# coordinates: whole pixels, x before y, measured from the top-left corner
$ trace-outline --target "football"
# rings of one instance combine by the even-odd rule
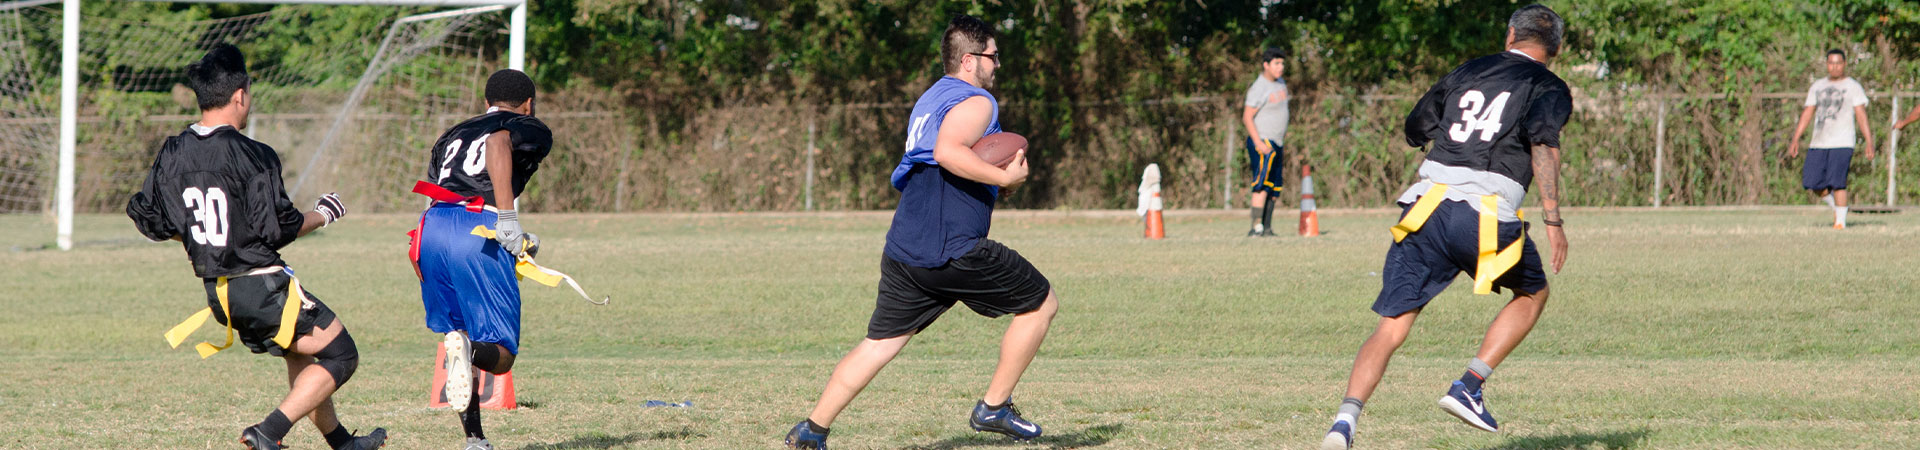
[[[999,168],[1007,168],[1013,161],[1016,153],[1026,148],[1028,144],[1027,139],[1018,134],[1010,132],[1000,132],[982,137],[971,149],[983,160]]]

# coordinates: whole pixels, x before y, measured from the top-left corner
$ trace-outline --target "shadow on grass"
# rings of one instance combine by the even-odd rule
[[[1054,449],[1092,447],[1104,445],[1125,429],[1119,424],[1105,424],[1091,427],[1077,432],[1060,435],[1045,435],[1030,442],[1016,442],[1004,436],[990,433],[977,433],[965,436],[955,437],[924,445],[902,447],[902,450],[948,450],[975,447],[1022,447],[1043,445]]]
[[[646,434],[638,433],[632,433],[622,436],[593,435],[579,436],[567,441],[557,443],[529,445],[520,449],[525,450],[561,450],[584,449],[605,449],[632,444],[639,441],[681,441],[707,437],[704,435],[685,428],[677,430],[661,431]]]
[[[1601,433],[1578,433],[1542,436],[1534,436],[1511,439],[1499,445],[1487,448],[1487,450],[1524,449],[1532,450],[1539,449],[1631,449],[1640,447],[1652,433],[1649,429],[1641,428],[1636,430]]]

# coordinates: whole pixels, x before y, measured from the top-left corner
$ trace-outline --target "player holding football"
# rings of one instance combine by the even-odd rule
[[[984,396],[975,404],[969,419],[973,430],[1005,434],[1021,441],[1041,436],[1042,428],[1024,419],[1012,404],[1011,393],[1043,341],[1058,305],[1048,280],[1020,254],[987,238],[998,191],[1024,182],[1029,173],[1023,150],[1016,153],[1011,164],[1002,170],[984,161],[970,148],[985,135],[999,132],[997,100],[985,88],[991,87],[1000,56],[991,26],[974,17],[961,16],[953,18],[941,41],[945,75],[918,98],[909,121],[905,154],[890,179],[902,195],[886,238],[876,305],[865,338],[839,362],[812,413],[788,432],[784,443],[793,448],[825,449],[831,422],[902,348],[957,301],[986,317],[1014,315],[1002,341],[999,363]]]
[[[1548,284],[1542,264],[1518,211],[1531,180],[1537,184],[1547,237],[1553,249],[1552,270],[1560,272],[1568,252],[1559,209],[1560,134],[1573,108],[1567,85],[1547,67],[1560,50],[1565,22],[1549,8],[1538,4],[1521,8],[1510,16],[1505,52],[1470,60],[1441,79],[1416,104],[1404,123],[1409,146],[1433,144],[1418,172],[1421,179],[1398,199],[1407,212],[1392,230],[1394,237],[1382,271],[1383,287],[1371,309],[1382,317],[1375,331],[1363,344],[1352,367],[1345,398],[1321,446],[1327,450],[1351,448],[1359,412],[1380,381],[1392,354],[1404,342],[1420,310],[1463,271],[1473,276],[1475,293],[1487,294],[1506,287],[1514,294],[1490,325],[1477,356],[1468,363],[1466,373],[1438,400],[1443,410],[1486,432],[1500,429],[1483,399],[1482,383],[1531,331],[1548,297]]]
[[[201,119],[162,144],[141,190],[130,198],[126,212],[141,233],[154,241],[180,240],[207,292],[207,308],[165,334],[175,347],[210,316],[228,328],[226,344],[217,347],[207,342],[196,346],[203,358],[231,346],[235,333],[252,353],[266,353],[283,358],[288,372],[289,394],[259,423],[241,430],[240,442],[255,450],[278,449],[296,420],[307,417],[333,449],[375,449],[384,445],[386,430],[377,428],[365,436],[354,437],[337,419],[331,396],[355,374],[359,355],[354,340],[328,306],[306,291],[277,251],[301,236],[338,220],[347,212],[336,194],[322,196],[312,212],[300,212],[286,196],[278,156],[272,148],[241,134],[253,104],[252,89],[242,53],[230,44],[219,44],[187,68],[187,79],[201,111]]]
[[[536,251],[539,238],[525,231],[517,219],[517,198],[552,147],[552,134],[546,125],[535,117],[535,85],[522,71],[508,69],[495,72],[488,78],[485,91],[486,112],[447,129],[429,151],[428,177],[432,182],[419,182],[414,190],[435,200],[422,214],[411,254],[420,277],[426,325],[432,332],[444,334],[446,377],[444,396],[452,407],[459,411],[468,450],[492,449],[482,429],[473,368],[501,375],[511,370],[519,349],[521,299],[514,268],[521,255]],[[476,226],[493,231],[492,239],[475,234]]]

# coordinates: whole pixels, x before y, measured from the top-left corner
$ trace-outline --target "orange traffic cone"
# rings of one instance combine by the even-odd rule
[[[517,408],[511,371],[500,376],[476,369],[479,385],[478,393],[471,401],[479,403],[480,408],[494,410],[509,410]],[[445,365],[445,348],[436,345],[437,349],[428,407],[433,408],[446,408],[450,406],[444,392],[447,376]]]
[[[1145,234],[1145,238],[1155,240],[1164,239],[1165,235],[1161,198],[1159,192],[1153,192],[1150,201],[1145,221],[1146,225]]]
[[[1303,171],[1300,207],[1299,235],[1309,237],[1320,235],[1317,217],[1313,184],[1310,172],[1310,165],[1303,165]]]

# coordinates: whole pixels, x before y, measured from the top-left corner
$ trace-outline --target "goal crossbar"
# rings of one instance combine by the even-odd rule
[[[56,244],[60,250],[70,250],[74,244],[72,239],[74,209],[76,129],[78,110],[80,7],[81,0],[18,0],[0,3],[0,11],[62,3],[61,67],[59,147],[55,207],[57,226]],[[446,17],[496,11],[511,7],[508,68],[524,71],[527,0],[135,0],[154,2],[189,3],[364,5],[431,7],[462,7],[467,9],[423,14],[401,18],[395,25]],[[370,62],[369,72],[374,72],[378,59]]]

